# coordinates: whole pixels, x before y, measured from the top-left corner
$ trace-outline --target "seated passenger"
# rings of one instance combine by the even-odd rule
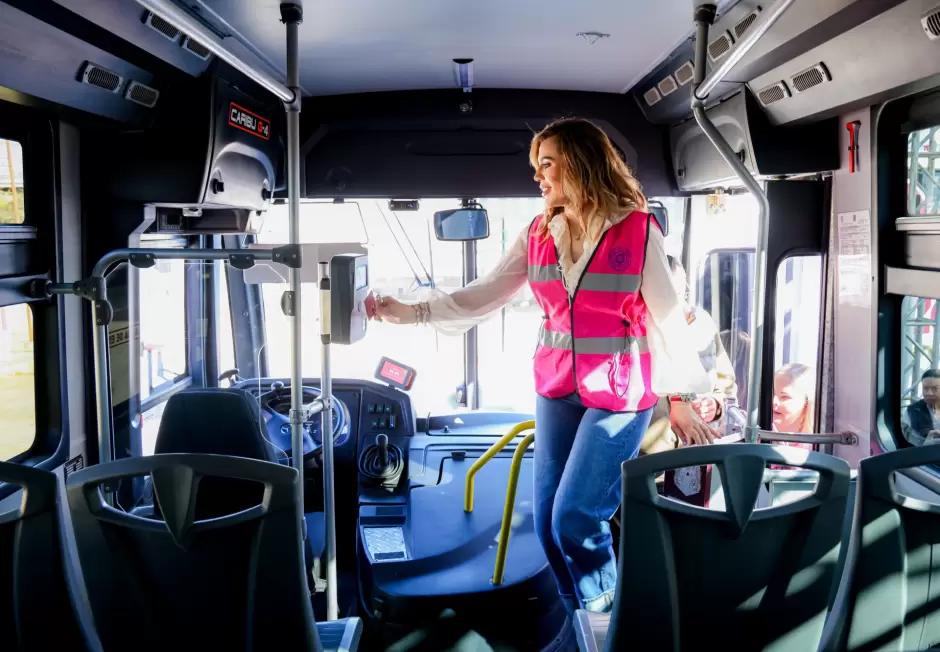
[[[790,363],[780,368],[774,375],[773,410],[773,431],[785,433],[813,433],[815,425],[815,380],[816,376],[814,368],[800,363]],[[787,445],[812,450],[814,445],[803,443],[784,443]]]
[[[915,445],[921,445],[927,443],[940,443],[940,371],[933,369],[929,369],[922,374],[921,385],[922,398],[910,404],[905,411],[906,421],[906,427],[903,431],[908,440]]]

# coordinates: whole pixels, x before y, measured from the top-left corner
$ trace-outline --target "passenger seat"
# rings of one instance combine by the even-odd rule
[[[673,650],[706,647],[804,652],[817,649],[835,584],[850,475],[848,464],[827,454],[752,443],[685,448],[626,461],[622,466],[621,542],[616,593],[611,614],[593,614],[578,610],[575,623],[581,652],[632,650]],[[668,469],[715,464],[719,470],[726,504],[725,511],[709,510],[658,496],[653,479]],[[770,463],[803,467],[820,473],[814,493],[789,504],[763,509],[754,509],[763,484],[764,470]]]
[[[901,494],[907,482],[909,490],[923,490],[916,482],[898,473],[913,467],[940,464],[940,446],[922,446],[878,455],[862,460],[859,464],[855,510],[842,579],[820,648],[828,652],[851,650],[923,650],[940,646],[940,539],[940,505]]]
[[[24,652],[69,649],[99,652],[101,648],[89,613],[79,611],[68,592],[65,571],[74,572],[74,567],[64,561],[62,532],[59,516],[65,511],[59,478],[53,472],[0,461],[0,483],[9,483],[22,488],[20,498],[12,509],[0,512],[0,635],[12,644],[5,648]],[[15,495],[7,499],[11,503],[17,499]]]
[[[67,496],[73,523],[74,545],[84,573],[84,588],[105,651],[285,650],[355,652],[363,626],[357,617],[316,625],[306,585],[301,548],[300,509],[297,503],[298,472],[291,467],[242,458],[194,454],[170,454],[124,459],[74,472],[67,480]],[[158,521],[125,513],[106,504],[100,485],[149,473],[165,520]],[[262,500],[243,511],[202,520],[195,515],[200,495],[210,480],[236,480],[257,484]]]

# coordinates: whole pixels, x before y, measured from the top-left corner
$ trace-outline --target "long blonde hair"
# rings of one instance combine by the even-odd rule
[[[788,377],[796,389],[806,397],[806,401],[800,426],[799,433],[811,433],[815,431],[815,405],[816,395],[815,386],[816,376],[814,367],[799,363],[788,363],[776,371],[774,375]]]
[[[578,118],[568,118],[551,123],[533,137],[530,149],[530,163],[537,170],[539,146],[548,139],[555,138],[562,165],[563,192],[583,232],[596,240],[602,231],[605,219],[639,210],[647,211],[647,202],[639,183],[620,156],[604,131],[589,121]],[[563,209],[546,207],[537,229],[538,236],[547,237],[548,224],[552,217]]]

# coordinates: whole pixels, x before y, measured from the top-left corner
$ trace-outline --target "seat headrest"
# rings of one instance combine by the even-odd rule
[[[650,212],[656,220],[662,231],[664,236],[668,235],[668,211],[664,205],[655,201],[650,201],[648,206]]]
[[[213,389],[186,390],[169,398],[161,420],[155,446],[155,453],[200,453],[235,456],[272,462],[278,462],[275,450],[263,435],[261,418],[257,402],[249,393],[238,389]]]

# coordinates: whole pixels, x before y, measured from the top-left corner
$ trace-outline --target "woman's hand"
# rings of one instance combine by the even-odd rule
[[[691,403],[692,408],[704,423],[710,423],[715,421],[718,416],[719,405],[717,400],[714,397],[706,396]]]
[[[672,428],[676,435],[686,443],[703,445],[713,443],[715,438],[719,436],[717,432],[702,421],[693,408],[691,403],[679,402],[671,402],[670,417]]]
[[[370,295],[366,302],[367,312],[370,318],[379,321],[385,321],[394,324],[414,324],[416,321],[416,312],[413,306],[401,302],[393,298],[380,295]]]

